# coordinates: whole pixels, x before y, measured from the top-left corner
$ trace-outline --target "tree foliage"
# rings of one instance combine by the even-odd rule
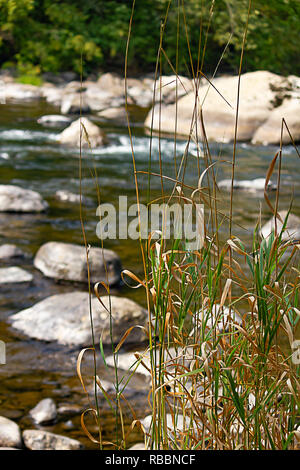
[[[56,72],[70,70],[79,72],[83,60],[83,67],[86,74],[101,68],[123,68],[128,27],[133,0],[62,0],[0,0],[0,58],[2,66],[16,64],[21,72],[37,75],[41,72]],[[203,65],[203,70],[208,74],[213,72],[226,45],[227,46],[220,70],[234,72],[238,66],[239,58],[248,9],[248,0],[136,0],[129,54],[129,65],[133,71],[147,71],[154,70],[163,22],[167,9],[168,15],[163,37],[163,70],[170,72],[173,66],[181,73],[192,73],[191,58],[194,67]],[[264,69],[283,74],[300,73],[300,65],[298,59],[298,44],[300,33],[300,0],[253,0],[249,24],[245,63],[245,70]],[[187,37],[191,46],[189,51],[187,44]]]

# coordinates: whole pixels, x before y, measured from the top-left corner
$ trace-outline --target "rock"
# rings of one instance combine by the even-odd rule
[[[23,433],[23,439],[26,447],[31,450],[79,450],[83,448],[83,445],[77,440],[66,437],[41,430],[25,430]]]
[[[148,86],[142,83],[138,80],[129,79],[127,85],[128,93],[128,97],[130,97],[134,104],[138,106],[143,108],[147,108],[152,105],[154,96],[153,95],[153,85],[152,89]],[[156,99],[158,99],[157,97],[156,95]]]
[[[34,100],[41,99],[43,95],[40,87],[35,86],[26,84],[15,83],[6,83],[2,86],[1,91],[1,95],[5,100],[10,101],[30,101]]]
[[[133,445],[133,446],[128,449],[129,450],[138,450],[136,451],[142,450],[146,450],[145,447],[145,443],[141,442],[142,443],[137,443]]]
[[[239,141],[250,141],[258,127],[265,122],[284,88],[290,88],[289,80],[266,71],[255,71],[241,76],[238,136]],[[220,77],[213,80],[213,85],[218,89],[219,93],[208,83],[203,81],[198,91],[198,112],[202,105],[205,128],[208,139],[219,142],[233,142],[235,130],[235,119],[237,103],[238,77]],[[195,106],[195,93],[191,92],[177,101],[177,133],[185,136],[190,134],[192,121],[194,125],[192,129],[195,133],[195,121],[193,117]],[[160,113],[160,105],[156,104],[153,110],[154,114],[153,130],[157,131],[161,128],[162,132],[175,134],[175,104],[168,105],[162,104]],[[152,109],[145,120],[145,126],[150,128],[152,121]],[[198,119],[198,133],[201,137],[201,123]],[[227,102],[219,95],[221,94]]]
[[[40,212],[45,211],[48,207],[48,203],[42,198],[40,194],[34,191],[28,189],[24,189],[20,187],[11,185],[0,185],[0,212],[25,212],[23,213]]]
[[[168,429],[168,434],[174,435],[174,431],[180,433],[185,430],[186,434],[191,426],[190,423],[190,417],[186,415],[185,417],[180,414],[176,414],[174,418],[175,422],[174,423],[172,414],[167,413],[166,418],[166,422],[167,421],[166,425]],[[143,420],[142,418],[141,422],[147,434],[150,432],[152,424],[152,415],[147,415]],[[196,418],[194,414],[194,418],[193,427],[195,432],[197,432]],[[189,432],[193,433],[193,429]]]
[[[67,430],[74,429],[75,427],[72,421],[73,420],[69,420],[65,422],[62,425],[63,429]]]
[[[128,385],[124,388],[124,384],[119,386],[119,390],[123,390],[122,395],[128,400],[141,400],[142,398],[147,399],[150,389],[150,384],[142,389],[135,388]],[[114,397],[116,396],[116,389],[113,383],[103,379],[99,379],[102,386],[105,391],[109,396]],[[102,391],[98,385],[99,400],[105,399]],[[91,393],[93,393],[94,387],[93,383],[93,389],[91,389]]]
[[[134,371],[145,376],[149,379],[151,377],[150,368],[151,370],[150,353],[147,351],[140,352],[132,352],[122,353],[118,354],[117,363],[118,368],[122,370],[129,371]],[[184,355],[185,365],[189,364],[193,357],[193,352],[192,348],[185,348],[184,350],[181,348],[177,348],[177,352],[174,347],[170,347],[165,357],[165,360],[168,361],[168,371],[172,371],[172,361],[174,358],[174,363],[181,364],[182,362],[182,358]],[[111,356],[106,357],[106,362],[108,366],[114,367],[114,359],[113,355],[109,355]],[[142,362],[147,366],[145,368],[141,363],[137,364],[139,360],[136,358],[135,354],[142,358]],[[159,351],[157,348],[156,355],[156,363],[159,364]]]
[[[45,116],[41,116],[37,121],[39,124],[47,126],[52,125],[56,126],[57,125],[62,125],[70,123],[71,119],[68,117],[60,115],[43,115]]]
[[[124,107],[120,108],[108,108],[97,113],[99,117],[103,118],[107,120],[112,120],[116,122],[124,125],[127,124],[127,116],[126,111]]]
[[[79,90],[78,92],[68,93],[64,94],[62,99],[61,108],[61,113],[64,114],[74,114],[87,113],[91,110],[90,109],[86,95],[83,91],[81,94]]]
[[[293,240],[300,240],[300,217],[290,213],[288,219],[287,225],[282,237],[282,241]],[[262,237],[267,238],[275,228],[275,221],[273,216],[266,224],[262,227],[261,232]],[[277,230],[278,234],[281,232],[283,225],[281,221],[277,218]],[[283,221],[283,223],[287,215],[287,211],[281,211],[278,213]]]
[[[124,106],[125,102],[124,90],[119,92],[114,91],[113,89],[105,88],[105,89],[100,86],[99,83],[93,83],[91,82],[86,84],[87,88],[86,89],[86,99],[89,106],[92,111],[100,111],[112,107],[117,107]]]
[[[65,416],[73,416],[81,414],[82,412],[83,411],[81,406],[73,404],[61,404],[58,408],[58,414]]]
[[[282,105],[274,109],[270,114],[268,118],[256,131],[252,139],[252,144],[263,144],[261,145],[279,144],[281,139],[281,132],[282,118],[285,118],[286,123],[293,138],[296,142],[300,141],[300,119],[299,115],[300,99],[294,99],[290,100],[286,99]],[[284,127],[282,139],[283,144],[288,144],[292,143],[285,126]]]
[[[30,282],[33,280],[33,276],[29,273],[23,269],[16,267],[12,266],[14,267],[0,268],[0,285],[7,284],[14,284],[19,283]]]
[[[51,84],[44,84],[41,88],[42,95],[46,100],[49,103],[55,106],[60,106],[63,98],[64,92],[63,88],[62,87],[58,87]]]
[[[45,341],[56,341],[62,344],[80,346],[90,346],[92,342],[91,327],[89,309],[89,294],[85,292],[73,292],[64,294],[53,295],[10,317],[13,327],[21,331],[30,337]],[[111,295],[111,309],[113,328],[113,341],[117,343],[130,326],[139,325],[145,326],[147,322],[147,311],[131,300]],[[95,337],[97,343],[101,335],[104,344],[110,344],[110,321],[109,314],[106,309],[109,309],[109,297],[104,295],[101,299],[106,308],[102,305],[95,296],[91,299]],[[134,328],[126,340],[128,343],[144,341],[146,336],[141,328]]]
[[[140,374],[144,375],[148,378],[152,376],[150,373],[141,363],[136,367],[138,361],[133,352],[128,352],[126,353],[122,353],[118,354],[117,361],[118,370],[119,369],[127,371],[135,371]],[[137,353],[144,355],[143,361],[146,366],[150,369],[150,358],[149,353],[145,354],[141,353]],[[106,362],[109,367],[114,367],[114,357],[115,356],[111,355],[106,357]]]
[[[18,258],[26,258],[28,257],[27,253],[25,253],[19,248],[16,245],[12,244],[2,244],[4,245],[0,245],[0,260],[6,260]]]
[[[105,142],[104,135],[100,128],[96,125],[86,118],[82,118],[75,121],[61,133],[57,137],[58,141],[62,144],[70,145],[76,147],[80,147],[80,133],[82,130],[82,147],[89,147],[85,132],[82,126],[80,126],[80,122],[83,125],[88,135],[89,140],[91,147],[97,147],[102,146]]]
[[[41,400],[29,413],[32,419],[38,424],[47,424],[51,423],[55,421],[57,417],[57,412],[56,405],[53,399],[49,398],[48,398]]]
[[[88,279],[86,251],[84,246],[59,242],[48,242],[40,247],[34,259],[34,265],[37,269],[41,270],[44,275],[48,277],[60,280],[74,281],[87,283]],[[89,259],[91,282],[94,283],[103,281],[107,283],[107,278],[110,285],[118,283],[120,279],[121,269],[121,261],[117,254],[111,250],[92,247],[89,251]]]
[[[124,84],[124,79],[117,75],[113,73],[105,73],[100,76],[97,82],[98,87],[102,90],[104,90],[108,92],[114,96],[120,96],[124,95],[125,91]]]
[[[231,314],[229,308],[225,306],[220,310],[220,304],[214,304],[211,313],[209,313],[208,309],[204,308],[200,311],[199,311],[197,316],[193,317],[194,326],[197,322],[199,328],[201,328],[202,323],[205,322],[205,326],[210,329],[217,328],[220,333],[224,332],[224,328],[227,333],[230,328],[234,328],[234,324],[242,325],[242,319],[238,313],[233,309],[231,309]],[[194,333],[192,331],[191,335]]]
[[[56,198],[60,200],[61,201],[65,202],[80,203],[80,194],[75,194],[67,190],[57,190],[55,194]],[[83,196],[82,198],[82,202],[84,202],[85,198]]]
[[[162,102],[166,104],[171,104],[176,102],[176,81],[177,83],[177,99],[181,98],[181,97],[186,95],[193,90],[193,81],[185,77],[181,76],[171,75],[173,76],[163,76],[156,81],[156,96],[155,101],[158,102],[160,101],[160,97],[161,95]]]
[[[12,421],[5,417],[1,416],[0,417],[0,446],[5,447],[12,447],[21,448],[22,446],[22,442],[20,429],[18,425]]]
[[[265,178],[256,178],[258,179],[248,180],[234,180],[233,188],[235,189],[244,190],[250,192],[264,191],[265,185]],[[231,188],[231,179],[223,179],[225,180],[221,180],[218,184],[219,188],[229,190],[230,192]],[[270,181],[268,185],[268,190],[276,190],[276,185]]]

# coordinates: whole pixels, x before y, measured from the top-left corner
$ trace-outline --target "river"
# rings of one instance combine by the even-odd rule
[[[78,164],[78,150],[62,147],[55,140],[56,134],[61,131],[61,127],[43,127],[36,122],[39,117],[46,114],[57,114],[57,109],[43,102],[39,101],[34,103],[14,103],[1,105],[0,126],[0,160],[1,184],[13,184],[38,191],[49,202],[50,208],[46,213],[30,215],[0,213],[0,231],[1,243],[14,243],[28,253],[33,256],[41,244],[50,241],[60,241],[82,243],[78,204],[60,201],[54,196],[57,190],[63,189],[78,193],[79,189]],[[67,404],[83,409],[89,405],[76,374],[76,362],[78,351],[53,344],[28,339],[10,328],[9,316],[52,294],[73,291],[74,285],[58,283],[44,277],[33,267],[31,258],[19,264],[34,275],[34,282],[29,286],[2,286],[0,302],[0,338],[7,344],[7,365],[0,365],[0,413],[18,422],[22,429],[32,427],[27,413],[42,398],[53,397],[58,405]],[[119,195],[128,196],[129,204],[135,202],[135,190],[130,142],[126,128],[102,122],[109,144],[103,148],[84,152],[83,163],[83,193],[87,200],[84,210],[85,225],[88,241],[93,245],[100,245],[96,233],[97,219],[96,215],[97,199],[95,183],[90,171],[94,167],[98,173],[102,202],[116,203]],[[270,218],[262,193],[249,193],[244,191],[235,196],[234,205],[235,220],[240,225],[233,225],[235,234],[250,243],[256,218],[262,205],[264,222]],[[274,147],[256,147],[246,144],[238,144],[236,179],[247,179],[264,177],[271,161],[278,149]],[[287,209],[293,192],[294,199],[293,213],[300,215],[300,185],[299,160],[292,146],[284,147],[281,187],[281,209]],[[138,274],[142,273],[138,242],[127,240],[105,241],[105,247],[115,250],[121,258],[124,267]],[[150,140],[141,123],[142,113],[133,113],[133,136],[137,170],[147,170]],[[47,430],[79,439],[90,449],[97,448],[84,437],[77,409],[77,416],[60,418],[56,424],[46,427]],[[222,155],[222,159],[227,161],[216,168],[218,180],[230,177],[232,148],[230,144],[211,144],[212,156]],[[164,174],[174,177],[174,145],[172,139],[162,138],[161,143]],[[185,183],[197,185],[197,161],[192,143],[186,171]],[[114,420],[111,412],[103,404],[104,424],[104,439],[113,439]],[[113,291],[145,305],[144,293],[140,290],[131,290],[124,286]],[[158,140],[154,137],[152,171],[159,172]],[[147,176],[139,176],[142,200],[146,198]],[[108,379],[112,379],[112,372],[100,365],[98,373]],[[179,159],[185,149],[185,141],[177,141],[177,154]],[[160,190],[160,178],[153,178],[152,187],[154,194]],[[91,356],[85,363],[86,375],[91,374]],[[147,413],[146,404],[140,403],[141,418]],[[145,383],[137,378],[135,386],[143,388]],[[224,195],[223,203],[228,205],[228,195]],[[140,439],[133,435],[132,441]]]

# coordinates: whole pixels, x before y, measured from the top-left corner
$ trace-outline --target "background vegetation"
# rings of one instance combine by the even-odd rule
[[[43,72],[79,71],[81,51],[84,57],[84,70],[86,74],[103,69],[123,69],[125,49],[132,4],[132,0],[86,0],[82,2],[78,0],[0,0],[0,67],[16,66],[21,74],[29,77],[29,81]],[[207,39],[204,68],[207,74],[212,73],[223,48],[231,37],[220,71],[237,72],[242,33],[247,15],[248,0],[214,0],[210,1],[196,0],[137,0],[135,10],[129,60],[129,69],[131,73],[153,71],[156,59],[160,33],[160,25],[170,2],[172,6],[166,27],[163,46],[172,64],[176,63],[176,49],[180,52],[178,56],[178,69],[180,73],[188,74],[186,42],[185,37],[188,34],[194,61],[196,62],[199,37],[203,37],[202,48]],[[300,74],[300,64],[298,60],[298,40],[300,33],[300,0],[255,0],[252,8],[247,45],[247,57],[244,67],[247,71],[258,69],[265,69],[282,74]],[[185,19],[181,17],[178,31],[178,8],[182,9],[184,3]],[[175,47],[179,37],[179,48]]]

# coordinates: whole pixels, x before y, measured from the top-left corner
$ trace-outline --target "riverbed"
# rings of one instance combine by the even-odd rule
[[[0,160],[1,184],[11,184],[38,191],[49,203],[50,209],[44,214],[0,214],[0,243],[14,243],[28,253],[28,259],[17,263],[35,276],[30,286],[1,286],[0,311],[0,338],[7,344],[7,365],[0,365],[0,415],[6,416],[19,423],[22,429],[33,427],[27,413],[43,398],[52,397],[58,405],[73,407],[73,413],[60,417],[57,423],[45,429],[79,439],[90,449],[98,448],[86,438],[80,426],[79,411],[89,406],[76,374],[76,361],[79,351],[54,344],[31,340],[12,329],[9,322],[9,316],[53,294],[71,291],[75,288],[86,289],[86,286],[75,286],[69,283],[58,283],[46,278],[32,266],[32,258],[40,246],[48,241],[59,241],[83,244],[78,204],[58,200],[55,196],[56,191],[63,189],[79,194],[79,150],[60,146],[55,137],[64,128],[60,126],[42,126],[37,123],[38,118],[47,114],[56,114],[58,109],[42,101],[28,103],[12,103],[1,105],[0,126]],[[85,229],[88,241],[92,246],[101,246],[96,234],[97,218],[97,192],[91,169],[96,169],[100,188],[101,202],[117,204],[119,195],[127,196],[129,205],[136,201],[130,141],[127,128],[100,120],[96,121],[105,131],[108,143],[105,147],[84,151],[82,187],[85,199],[84,210]],[[239,191],[234,200],[234,233],[250,244],[254,227],[261,208],[263,222],[267,221],[271,215],[266,206],[262,192]],[[274,146],[260,147],[241,142],[237,148],[236,178],[240,180],[263,178],[278,148]],[[293,214],[300,215],[300,184],[299,159],[292,146],[285,146],[283,154],[280,209],[287,209],[293,196]],[[142,124],[147,111],[131,109],[134,152],[138,170],[147,171],[148,165],[150,139]],[[112,249],[120,256],[124,268],[131,270],[138,275],[143,275],[138,241],[128,240],[107,240],[104,247]],[[163,136],[159,145],[157,137],[153,137],[152,172],[159,173],[159,150],[162,156],[164,174],[174,178],[174,141]],[[216,167],[217,181],[231,176],[232,144],[211,144],[211,151],[214,159],[220,158],[225,161]],[[185,184],[197,186],[198,165],[196,147],[191,143],[185,177]],[[145,306],[144,291],[131,289],[124,285],[113,289],[112,293],[130,298]],[[113,439],[115,418],[103,402],[104,428],[104,439]],[[141,202],[146,202],[147,177],[140,175]],[[149,412],[145,398],[135,405],[141,418]],[[113,372],[99,363],[98,374],[107,379],[113,379]],[[176,155],[179,160],[186,148],[186,140],[177,140]],[[151,179],[151,187],[154,195],[160,191],[160,178]],[[84,366],[87,377],[92,374],[92,358],[88,355]],[[143,390],[147,385],[142,378],[137,378],[135,386]],[[228,208],[228,195],[224,194],[222,202]],[[137,435],[132,435],[132,442],[139,440]],[[200,168],[204,169],[204,162],[200,158]],[[170,183],[165,182],[165,189],[170,188]]]

